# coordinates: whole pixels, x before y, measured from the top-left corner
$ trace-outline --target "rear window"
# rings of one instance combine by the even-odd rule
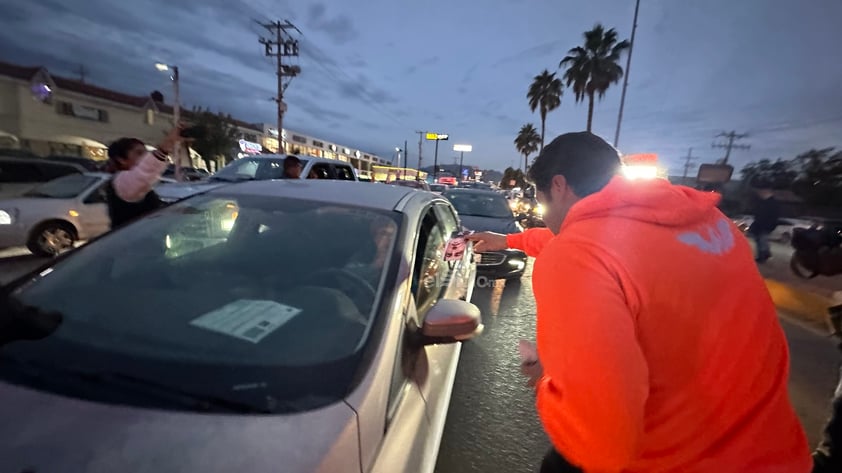
[[[341,180],[347,180],[351,181],[356,180],[354,174],[353,169],[347,166],[336,166],[335,170],[336,172],[336,179]]]
[[[46,180],[39,169],[36,163],[10,162],[0,162],[0,183],[29,183],[42,182]]]

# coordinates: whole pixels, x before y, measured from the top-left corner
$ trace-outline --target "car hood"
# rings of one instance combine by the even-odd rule
[[[90,402],[3,383],[0,387],[0,439],[0,471],[17,473],[29,469],[34,472],[61,472],[112,473],[116,472],[153,473],[195,471],[227,473],[239,471],[254,473],[283,471],[291,473],[338,471],[336,458],[349,465],[358,465],[358,443],[356,418],[351,408],[341,402],[310,412],[288,415],[211,414],[155,410]]]
[[[214,189],[231,183],[223,181],[202,181],[200,182],[168,183],[159,185],[155,188],[155,192],[164,200],[177,200]]]
[[[464,227],[468,229],[481,232],[486,231],[501,233],[513,233],[519,231],[514,218],[500,218],[484,217],[465,215],[460,215],[460,219]]]

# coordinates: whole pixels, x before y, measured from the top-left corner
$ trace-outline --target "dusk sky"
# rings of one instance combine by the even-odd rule
[[[301,75],[288,87],[285,127],[392,158],[394,148],[409,140],[410,166],[417,165],[417,130],[440,131],[452,137],[440,147],[439,162],[452,162],[454,143],[471,143],[475,151],[465,161],[486,168],[499,169],[522,162],[512,142],[520,126],[531,121],[539,128],[541,119],[529,110],[525,94],[532,77],[546,68],[554,72],[568,49],[581,43],[582,32],[599,22],[616,29],[622,39],[631,35],[634,0],[481,0],[409,2],[404,0],[167,0],[69,0],[5,0],[0,22],[0,60],[26,65],[45,65],[53,73],[71,77],[83,63],[91,83],[143,96],[156,88],[172,99],[168,79],[152,67],[157,60],[180,66],[184,103],[227,112],[248,122],[275,122],[275,75],[257,38],[266,32],[254,22],[288,18],[301,29]],[[793,156],[810,148],[842,146],[842,61],[840,56],[842,4],[839,0],[642,0],[620,145],[624,153],[654,152],[678,175],[689,146],[703,163],[722,157],[724,151],[710,148],[716,134],[725,130],[749,133],[750,150],[735,150],[731,158],[738,168],[752,160]],[[585,129],[587,103],[576,104],[571,91],[565,91],[560,109],[549,114],[546,140],[565,132]],[[622,84],[616,84],[596,107],[594,132],[613,141]],[[424,165],[432,163],[433,143],[424,143]]]

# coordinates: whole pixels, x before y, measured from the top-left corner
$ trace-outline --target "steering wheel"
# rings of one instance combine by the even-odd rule
[[[366,280],[363,277],[343,268],[328,268],[311,274],[304,279],[305,282],[312,283],[333,288],[338,290],[353,300],[360,313],[367,317],[376,296],[376,289]]]

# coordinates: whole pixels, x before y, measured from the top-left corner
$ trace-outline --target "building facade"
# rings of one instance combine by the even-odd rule
[[[135,96],[99,87],[80,81],[53,75],[45,67],[26,67],[0,62],[0,149],[11,148],[27,150],[39,156],[57,155],[86,157],[98,160],[106,159],[106,149],[108,144],[121,137],[135,137],[151,145],[156,144],[173,124],[173,109],[160,92],[154,92],[147,96]],[[205,159],[194,152],[182,158],[181,165],[214,171],[225,164],[227,160],[252,154],[280,152],[277,128],[269,125],[257,125],[234,119],[231,124],[237,129],[237,145],[228,156]],[[341,160],[352,164],[362,176],[370,176],[373,166],[388,163],[378,156],[322,139],[284,129],[281,152]],[[186,109],[182,114],[182,120],[189,123],[192,112]]]

